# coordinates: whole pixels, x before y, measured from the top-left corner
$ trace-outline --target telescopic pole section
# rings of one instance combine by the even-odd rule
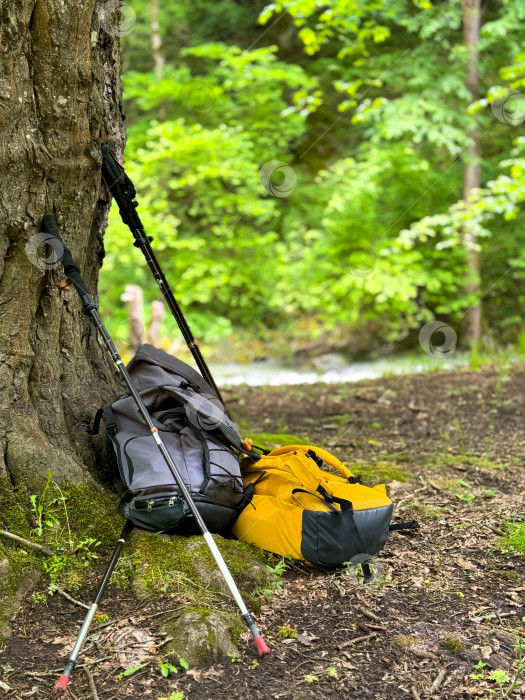
[[[62,262],[65,273],[71,280],[82,301],[84,314],[90,315],[113,360],[137,406],[139,412],[147,426],[157,447],[161,453],[183,497],[191,511],[241,613],[252,634],[260,656],[262,656],[270,651],[259,632],[246,606],[223,558],[196,505],[158,431],[118,352],[110,336],[101,319],[96,305],[89,293],[80,274],[79,268],[75,265],[70,252],[65,246],[58,232],[53,214],[45,214],[43,221],[44,230],[55,237],[63,247]]]
[[[66,693],[70,678],[75,668],[78,655],[81,650],[108,583],[116,565],[129,532],[133,529],[133,525],[127,521],[115,548],[112,556],[96,594],[95,598],[86,615],[76,640],[74,647],[65,666],[63,674],[56,683],[54,687],[54,693]]]
[[[147,263],[151,270],[169,308],[177,323],[187,345],[203,377],[214,390],[221,401],[224,405],[222,397],[209,368],[202,355],[184,315],[169,285],[151,246],[152,237],[147,236],[137,211],[136,192],[134,185],[121,166],[113,156],[108,146],[104,145],[102,149],[103,160],[102,173],[105,182],[117,202],[122,220],[130,229],[135,239],[134,245],[141,250]]]

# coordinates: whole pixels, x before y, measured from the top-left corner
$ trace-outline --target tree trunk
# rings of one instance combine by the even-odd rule
[[[477,235],[466,227],[463,233],[462,240],[466,253],[467,258],[468,280],[464,290],[470,295],[475,294],[476,301],[469,309],[465,315],[464,319],[463,340],[465,345],[472,346],[481,336],[481,293],[479,255],[477,248]],[[462,0],[463,20],[463,42],[469,51],[466,84],[471,96],[472,101],[479,99],[479,58],[478,47],[480,35],[480,19],[481,0]],[[473,116],[473,125],[468,134],[471,143],[468,148],[465,167],[463,199],[467,200],[472,190],[480,187],[480,168],[481,150],[479,129],[476,116]]]
[[[155,72],[158,79],[163,77],[165,62],[159,19],[159,0],[151,0],[151,10],[152,50],[155,63]]]
[[[109,402],[118,389],[116,375],[74,291],[61,293],[51,284],[53,274],[45,269],[46,252],[38,240],[43,213],[53,210],[65,242],[71,250],[90,290],[96,292],[99,270],[104,254],[102,238],[106,222],[107,209],[99,205],[101,142],[109,142],[113,149],[122,153],[124,137],[119,70],[119,17],[109,17],[102,0],[0,0],[1,43],[0,116],[2,138],[0,147],[0,475],[14,483],[39,483],[49,469],[56,480],[84,481],[97,472],[97,452],[88,431],[97,407]]]

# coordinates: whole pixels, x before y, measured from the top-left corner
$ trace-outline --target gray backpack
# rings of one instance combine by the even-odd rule
[[[210,531],[227,534],[241,510],[249,500],[244,490],[238,457],[239,453],[254,455],[244,449],[238,429],[226,414],[224,406],[208,383],[192,367],[146,343],[140,346],[127,368],[179,471]],[[193,532],[193,519],[165,462],[140,414],[131,395],[120,396],[110,407],[98,410],[93,433],[98,433],[101,416],[105,420],[108,439],[108,455],[117,464],[120,476],[127,489],[118,512],[138,527],[149,530],[185,534]]]

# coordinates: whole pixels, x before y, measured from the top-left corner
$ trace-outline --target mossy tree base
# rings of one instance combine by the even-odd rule
[[[237,654],[236,642],[240,634],[244,629],[239,617],[234,611],[228,612],[221,612],[204,608],[189,607],[174,619],[169,620],[161,624],[160,631],[166,634],[174,640],[164,646],[166,654],[172,652],[176,657],[184,657],[191,666],[195,666],[221,660],[228,654]]]
[[[185,658],[193,665],[214,661],[236,652],[238,636],[244,631],[244,624],[212,557],[201,536],[190,537],[168,536],[136,530],[131,534],[122,562],[115,575],[116,585],[130,585],[138,599],[162,599],[180,602],[180,609],[159,618],[159,629],[173,639],[165,649]],[[215,539],[249,608],[256,612],[260,610],[263,590],[268,589],[277,577],[266,568],[267,554],[242,542],[225,539],[215,535]]]

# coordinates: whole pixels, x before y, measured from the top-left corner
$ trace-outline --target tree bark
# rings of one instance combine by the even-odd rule
[[[119,153],[123,152],[124,136],[119,69],[118,16],[101,22],[102,0],[0,0],[0,132],[0,475],[14,483],[39,483],[49,469],[56,480],[84,481],[97,472],[97,451],[88,433],[96,408],[109,402],[118,390],[116,375],[73,291],[62,293],[52,286],[52,275],[44,269],[45,250],[37,245],[43,213],[53,210],[65,242],[71,250],[90,290],[95,294],[99,270],[104,254],[102,239],[108,211],[97,203],[100,190],[100,143],[107,142]]]
[[[479,254],[477,247],[477,235],[466,227],[463,232],[462,239],[467,258],[468,281],[464,289],[469,295],[476,295],[476,302],[469,308],[464,318],[463,339],[464,345],[471,346],[481,337],[482,321],[481,292]],[[479,99],[479,54],[478,47],[480,35],[481,17],[481,0],[462,0],[463,22],[463,41],[468,50],[468,59],[466,85],[470,93],[472,102]],[[476,116],[473,116],[473,125],[468,134],[470,141],[465,165],[463,199],[467,200],[472,190],[480,187],[480,168],[481,150],[479,129]]]

